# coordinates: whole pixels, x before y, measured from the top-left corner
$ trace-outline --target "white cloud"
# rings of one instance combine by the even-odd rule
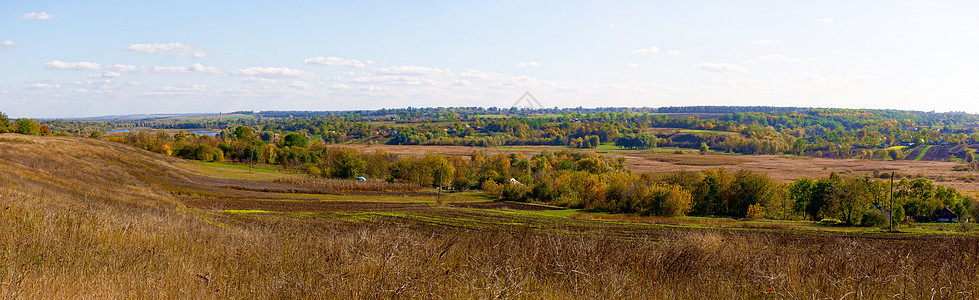
[[[833,20],[829,18],[824,18],[817,20],[819,23],[833,23]]]
[[[397,75],[433,75],[446,74],[451,71],[447,70],[436,68],[417,66],[394,66],[387,68],[381,68],[376,72],[380,74]]]
[[[694,66],[696,69],[708,72],[723,73],[732,73],[747,72],[750,70],[745,67],[737,65],[720,63],[707,63],[705,62]]]
[[[303,70],[299,70],[282,67],[251,67],[244,69],[240,69],[234,72],[233,75],[252,77],[271,78],[271,79],[280,78],[291,78],[310,77],[314,77],[313,73]]]
[[[114,65],[112,66],[106,67],[105,70],[116,72],[135,72],[139,70],[140,68],[136,66],[132,65]]]
[[[97,79],[100,78],[116,78],[121,76],[123,74],[116,72],[110,71],[106,71],[100,74],[89,74],[88,77]]]
[[[421,84],[435,85],[436,81],[421,78],[416,76],[407,76],[385,75],[383,76],[369,76],[354,78],[350,80],[351,83],[368,84],[380,84],[403,85],[423,85]]]
[[[279,83],[279,80],[273,79],[264,78],[256,77],[245,77],[241,79],[243,80],[241,81],[252,84],[275,84]]]
[[[48,68],[53,69],[95,70],[103,70],[107,72],[99,76],[104,78],[106,74],[131,73],[149,74],[160,73],[202,73],[219,74],[223,71],[214,67],[208,67],[198,63],[195,63],[189,66],[161,66],[143,67],[131,65],[115,65],[102,67],[96,63],[87,62],[69,63],[54,61],[47,64]]]
[[[191,56],[197,58],[202,58],[207,56],[206,52],[192,45],[183,44],[178,42],[179,43],[155,44],[157,43],[147,44],[133,44],[126,48],[126,50],[143,53],[154,54],[163,54],[175,56]]]
[[[177,85],[164,87],[156,91],[147,93],[147,94],[152,95],[199,95],[207,92],[207,87],[204,85],[196,84],[192,84],[188,83],[188,84]]]
[[[515,65],[518,67],[539,67],[541,64],[539,62],[535,62],[531,61],[533,62],[521,62]]]
[[[795,58],[787,57],[781,54],[772,54],[768,55],[763,55],[756,58],[758,61],[769,62],[814,62],[819,60],[815,58]]]
[[[330,86],[332,89],[341,90],[348,90],[352,88],[352,87],[346,84],[333,84]]]
[[[45,12],[32,12],[25,14],[21,17],[22,19],[35,20],[47,20],[53,18],[54,16],[49,14]]]
[[[641,54],[639,55],[654,54],[659,53],[659,49],[655,46],[648,48],[644,48],[638,49],[633,51],[633,54]]]
[[[754,40],[750,42],[750,44],[755,45],[763,45],[761,46],[770,45],[782,45],[783,41],[775,39],[762,39],[760,40]]]
[[[97,63],[91,62],[64,62],[56,60],[51,62],[46,63],[46,67],[49,69],[74,70],[100,70],[101,66]]]
[[[679,56],[683,54],[683,52],[678,50],[668,50],[667,53],[668,55],[675,56]]]
[[[748,64],[752,65],[754,64],[758,64],[758,61],[754,60],[745,60],[741,62],[744,64]]]
[[[632,69],[637,69],[641,66],[635,63],[630,62],[625,65],[626,67]]]
[[[309,89],[312,87],[308,83],[300,81],[294,81],[288,86],[298,89]]]
[[[189,68],[181,66],[154,66],[147,69],[146,70],[147,73],[177,73],[188,72]]]
[[[199,63],[194,63],[189,67],[189,71],[193,72],[206,73],[219,74],[223,71],[215,67],[208,67],[204,66]]]
[[[500,80],[507,77],[505,75],[496,73],[492,73],[473,69],[468,69],[458,74],[458,75],[463,78],[475,79],[488,80]]]
[[[314,65],[337,66],[355,67],[359,68],[366,67],[365,63],[355,59],[348,59],[337,57],[314,57],[316,58],[306,59],[304,64]],[[368,60],[367,63],[374,63]]]
[[[467,87],[472,86],[472,84],[469,80],[461,79],[462,80],[457,80],[453,81],[452,85],[455,86],[460,86]]]
[[[615,24],[608,24],[608,28],[610,29],[615,28]]]
[[[6,40],[2,42],[0,42],[0,49],[5,49],[5,48],[17,45],[18,44],[10,40]]]
[[[37,83],[32,83],[29,87],[33,89],[60,89],[62,85],[58,84]]]

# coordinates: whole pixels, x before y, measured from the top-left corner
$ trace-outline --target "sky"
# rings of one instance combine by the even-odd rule
[[[979,1],[342,1],[28,1],[0,0],[0,111],[14,118],[86,117],[123,114],[200,113],[277,110],[348,110],[413,107],[511,107],[528,91],[545,107],[651,107],[704,105],[878,108],[979,113],[979,14]]]

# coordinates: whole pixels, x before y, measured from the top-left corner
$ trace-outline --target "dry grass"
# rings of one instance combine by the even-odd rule
[[[306,177],[287,177],[275,179],[274,182],[306,186],[310,186],[332,191],[343,192],[376,193],[414,193],[420,190],[419,186],[402,183],[391,183],[375,180],[361,181],[345,179],[316,178]]]
[[[973,237],[920,236],[805,233],[777,230],[721,230],[635,225],[619,222],[617,227],[601,226],[607,221],[558,218],[534,218],[536,225],[493,225],[478,230],[431,225],[408,218],[376,216],[356,223],[338,218],[251,217],[188,207],[170,194],[168,186],[187,186],[182,182],[200,180],[195,173],[174,167],[174,159],[118,144],[82,139],[51,137],[19,137],[35,143],[13,142],[0,135],[0,253],[0,298],[511,298],[850,298],[979,298],[979,240]],[[447,206],[429,211],[433,217],[448,213],[461,219],[487,213]],[[217,196],[218,189],[203,189],[205,197],[239,197],[234,189]]]

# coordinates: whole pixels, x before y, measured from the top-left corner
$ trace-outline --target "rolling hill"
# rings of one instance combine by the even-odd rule
[[[535,205],[485,201],[481,196],[452,195],[441,205],[436,205],[428,193],[378,182],[351,187],[351,181],[339,182],[272,172],[258,172],[191,162],[116,143],[84,138],[27,136],[0,133],[0,271],[0,298],[574,298],[677,298],[845,297],[874,298],[903,294],[913,297],[975,295],[978,245],[973,235],[905,235],[799,230],[779,224],[710,219],[678,225],[674,219],[628,222],[606,215],[599,218],[569,217],[567,210],[549,211]],[[716,223],[735,224],[736,228],[715,227]]]

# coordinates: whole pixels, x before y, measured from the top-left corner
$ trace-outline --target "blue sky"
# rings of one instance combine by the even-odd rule
[[[0,1],[0,111],[14,117],[72,117],[143,113],[226,112],[240,110],[332,110],[451,106],[509,107],[528,90],[546,107],[749,105],[876,108],[979,112],[977,73],[979,66],[979,1],[645,1],[544,2],[506,1],[357,2],[287,1],[280,3],[249,1]]]

